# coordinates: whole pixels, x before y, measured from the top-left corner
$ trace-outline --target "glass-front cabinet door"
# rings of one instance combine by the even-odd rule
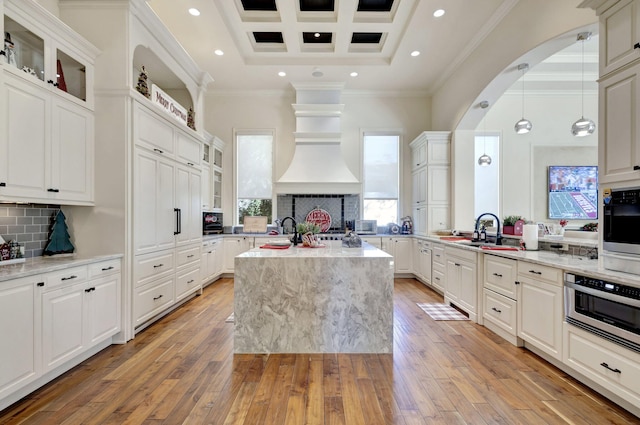
[[[45,40],[5,14],[4,19],[4,36],[3,55],[5,64],[11,66],[43,81],[45,77],[45,68],[44,64],[45,50]]]
[[[56,65],[54,86],[82,101],[86,101],[87,88],[86,73],[86,66],[60,49],[56,49]]]
[[[223,154],[222,150],[218,149],[214,147],[214,160],[213,165],[217,167],[222,168],[222,162]]]
[[[213,208],[218,209],[222,208],[222,172],[215,170],[213,173]]]

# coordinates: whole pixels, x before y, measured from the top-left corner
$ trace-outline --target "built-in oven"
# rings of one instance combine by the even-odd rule
[[[570,273],[565,273],[564,285],[565,293],[565,314],[567,323],[583,328],[602,337],[636,351],[640,352],[640,287],[625,285]]]
[[[203,235],[218,234],[223,233],[223,213],[219,212],[202,212],[202,218],[203,216],[202,223]]]
[[[625,189],[613,189],[610,194],[605,194],[603,209],[603,249],[610,252],[630,254],[640,254],[640,188],[629,188]]]

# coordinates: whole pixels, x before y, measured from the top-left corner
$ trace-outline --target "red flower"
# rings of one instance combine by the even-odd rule
[[[568,223],[568,220],[564,219],[561,219],[559,222],[560,226],[564,228]]]

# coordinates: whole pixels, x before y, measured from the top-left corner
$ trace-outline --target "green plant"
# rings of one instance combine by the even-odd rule
[[[511,215],[503,218],[503,226],[514,226],[517,221],[520,220],[525,220],[522,216],[516,215]]]
[[[320,226],[317,224],[305,221],[305,222],[297,224],[296,229],[298,233],[302,235],[302,234],[309,233],[316,234],[320,232]]]

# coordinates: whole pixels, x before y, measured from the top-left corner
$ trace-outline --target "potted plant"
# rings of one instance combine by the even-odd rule
[[[514,227],[517,221],[519,220],[523,220],[525,219],[521,216],[517,215],[511,215],[503,218],[503,229],[502,233],[505,234],[514,235]]]
[[[320,232],[320,226],[314,223],[306,221],[301,223],[297,224],[296,229],[301,238],[303,245],[309,247],[315,247],[319,245],[318,240],[316,235]]]

